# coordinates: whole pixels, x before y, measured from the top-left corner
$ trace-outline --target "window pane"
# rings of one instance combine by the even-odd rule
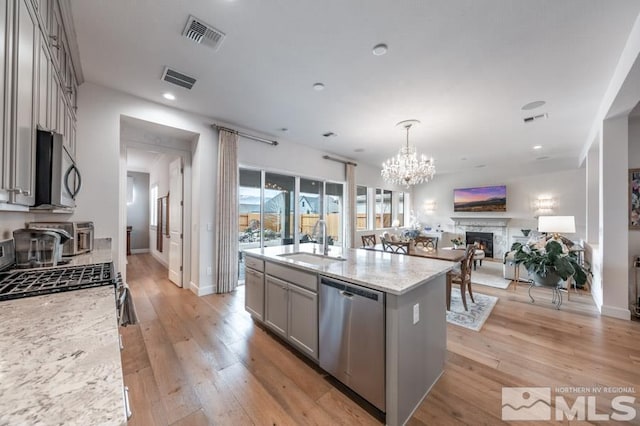
[[[343,235],[344,198],[343,193],[344,191],[342,183],[326,183],[325,187],[326,191],[326,218],[329,240],[329,244],[336,245],[343,245],[344,238]]]
[[[157,206],[158,190],[158,186],[159,185],[155,184],[151,186],[150,197],[150,226],[157,226]]]
[[[239,174],[239,189],[238,193],[239,203],[239,235],[240,249],[260,247],[260,213],[261,201],[260,197],[261,183],[261,172],[252,170],[240,169]]]
[[[404,199],[405,194],[403,192],[399,192],[401,193],[398,193],[398,213],[397,218],[399,222],[400,227],[404,226]]]
[[[280,245],[293,244],[294,240],[295,188],[295,177],[270,173],[266,173],[264,195],[264,221],[263,225],[264,233],[264,245]]]
[[[314,239],[312,234],[314,226],[321,217],[322,209],[322,182],[320,181],[300,178],[299,210],[300,216],[299,222],[300,224],[300,242],[309,242]]]
[[[382,228],[391,227],[393,210],[392,207],[392,191],[388,190],[377,189],[376,198],[376,228]]]
[[[356,230],[366,230],[368,225],[368,221],[367,210],[368,206],[367,193],[367,188],[364,186],[357,186],[356,209]]]

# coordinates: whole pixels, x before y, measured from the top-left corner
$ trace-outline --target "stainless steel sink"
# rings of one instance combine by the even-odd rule
[[[343,258],[333,257],[305,252],[295,252],[293,253],[281,254],[280,257],[284,257],[293,260],[309,264],[321,266],[327,265],[336,262],[346,261],[347,260]]]

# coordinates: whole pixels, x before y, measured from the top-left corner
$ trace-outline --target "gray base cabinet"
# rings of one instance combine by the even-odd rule
[[[248,268],[245,268],[245,309],[255,318],[261,321],[264,321],[264,273]]]
[[[302,353],[314,360],[318,361],[318,315],[317,274],[312,274],[277,264],[265,262],[265,294],[264,323],[274,332],[279,335]]]
[[[251,314],[256,319],[262,322],[264,321],[265,297],[264,266],[264,261],[250,256],[245,256],[245,310]]]
[[[288,324],[288,340],[303,352],[315,359],[318,359],[318,298],[317,294],[313,292],[294,285],[289,285]]]
[[[287,337],[288,309],[289,298],[288,295],[288,283],[282,280],[267,275],[265,282],[266,293],[265,306],[265,323],[275,332],[285,338]]]

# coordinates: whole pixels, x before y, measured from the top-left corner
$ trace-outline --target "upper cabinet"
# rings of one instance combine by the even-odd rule
[[[75,159],[76,137],[77,79],[64,18],[68,15],[68,0],[2,0],[0,7],[0,210],[12,209],[11,206],[32,206],[35,200],[35,142],[37,129],[51,130],[63,135],[63,142],[71,156]],[[66,5],[67,15],[63,14]]]

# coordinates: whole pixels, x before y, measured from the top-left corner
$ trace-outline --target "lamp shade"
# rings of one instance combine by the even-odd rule
[[[538,219],[538,232],[557,233],[575,233],[575,220],[574,216],[540,216]]]

